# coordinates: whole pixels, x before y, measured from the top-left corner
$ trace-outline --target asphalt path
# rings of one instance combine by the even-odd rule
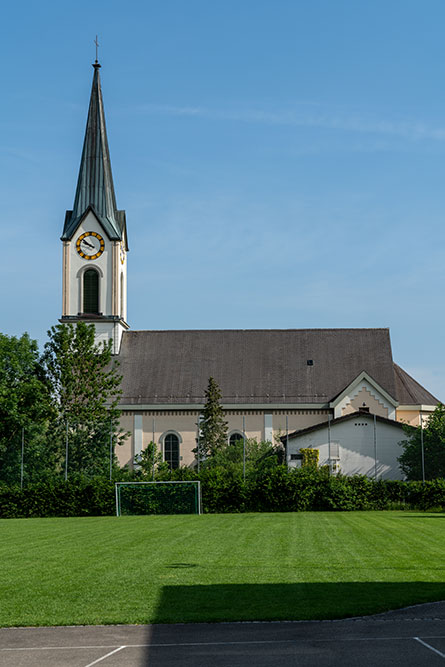
[[[336,667],[398,666],[411,667],[445,665],[445,601],[416,606],[384,614],[345,620],[329,621],[187,624],[134,626],[82,626],[35,628],[0,628],[0,667],[146,667],[268,667],[278,665],[305,667],[331,666]]]

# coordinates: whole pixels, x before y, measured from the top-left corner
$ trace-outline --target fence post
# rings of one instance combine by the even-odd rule
[[[424,447],[423,426],[423,417],[421,412],[420,415],[421,436],[421,448],[422,468],[422,477],[423,485],[425,482],[425,466],[424,451]]]
[[[21,450],[21,489],[23,489],[24,466],[24,427],[22,427],[22,431]]]
[[[331,473],[331,469],[332,465],[331,458],[331,415],[329,411],[328,416],[328,466],[329,476]]]
[[[374,413],[374,457],[375,461],[374,472],[375,481],[377,481],[377,449],[376,428],[376,416]]]
[[[113,453],[113,423],[111,418],[110,421],[110,463],[109,470],[110,482],[112,479],[112,473]]]
[[[243,415],[243,479],[245,482],[246,462],[246,443],[245,422],[245,418]]]
[[[152,478],[154,482],[155,476],[155,457],[157,450],[155,442],[155,419],[153,416],[152,423],[152,432],[153,452],[153,461]]]
[[[288,415],[286,415],[286,436],[285,455],[285,463],[287,468],[289,467],[288,460],[288,454],[289,436],[288,419]]]
[[[65,481],[67,481],[68,473],[68,420],[66,420],[66,452],[65,471]]]

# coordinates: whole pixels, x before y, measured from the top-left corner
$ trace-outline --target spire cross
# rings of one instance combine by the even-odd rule
[[[96,57],[95,62],[98,63],[98,49],[99,45],[98,40],[98,36],[96,35],[94,42],[96,46]]]

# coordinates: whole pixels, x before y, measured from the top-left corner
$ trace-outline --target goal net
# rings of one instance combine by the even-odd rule
[[[199,481],[162,481],[160,482],[119,482],[115,484],[116,504],[116,515],[175,514],[201,514],[201,490]]]

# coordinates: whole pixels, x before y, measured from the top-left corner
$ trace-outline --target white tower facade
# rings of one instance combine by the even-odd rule
[[[94,74],[85,137],[73,209],[66,212],[64,228],[61,239],[63,243],[63,286],[62,323],[82,321],[95,324],[96,342],[112,340],[112,353],[118,355],[123,332],[129,328],[127,322],[127,257],[128,247],[125,212],[117,209],[111,169],[99,72],[100,64],[94,63]]]

